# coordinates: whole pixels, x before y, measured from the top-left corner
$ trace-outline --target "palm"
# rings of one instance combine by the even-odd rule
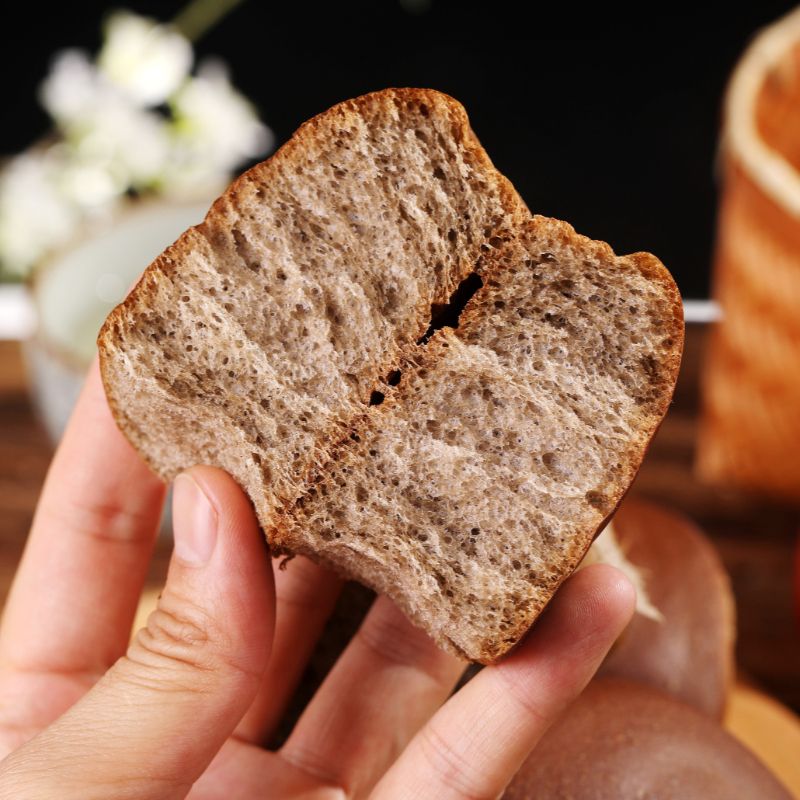
[[[94,682],[94,678],[89,676],[30,672],[7,669],[0,675],[0,760],[45,728],[84,695]]]
[[[279,753],[260,751],[232,738],[226,744],[214,760],[201,780],[188,795],[189,800],[220,800],[224,798],[251,798],[265,795],[265,787],[269,787],[269,796],[283,800],[343,800],[343,789],[312,776],[284,760]]]
[[[251,797],[265,785],[281,789],[279,796],[283,798],[307,798],[311,800],[341,800],[341,789],[308,774],[283,758],[280,753],[268,752],[234,736],[229,738],[202,778],[189,794],[190,800],[218,800],[222,798]],[[0,679],[0,706],[3,715],[0,721],[0,760],[44,729],[71,707],[92,687],[97,676],[81,675],[42,674],[8,671]],[[258,771],[252,769],[254,760],[258,762]]]

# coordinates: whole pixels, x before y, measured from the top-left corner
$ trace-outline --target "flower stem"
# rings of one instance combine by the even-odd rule
[[[190,0],[188,4],[182,9],[172,21],[172,25],[180,31],[189,41],[196,42],[203,36],[243,0]]]

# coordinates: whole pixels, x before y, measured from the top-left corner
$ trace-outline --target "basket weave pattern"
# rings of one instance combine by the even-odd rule
[[[703,380],[703,415],[698,442],[697,468],[702,479],[729,484],[800,502],[800,216],[791,191],[794,183],[775,177],[775,161],[784,161],[779,169],[796,170],[796,146],[800,139],[800,111],[796,102],[800,79],[799,38],[786,42],[785,29],[799,30],[796,13],[761,35],[736,72],[729,91],[725,138],[723,142],[724,185],[720,208],[715,266],[715,295],[722,308],[723,318],[711,333]],[[753,124],[744,137],[734,126],[741,126]],[[785,145],[791,142],[794,150],[781,152]],[[787,126],[794,126],[794,136],[787,135]]]

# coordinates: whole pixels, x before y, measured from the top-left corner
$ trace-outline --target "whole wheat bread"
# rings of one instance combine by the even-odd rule
[[[628,487],[669,401],[678,371],[683,334],[680,298],[668,271],[648,253],[616,258],[608,245],[578,236],[568,224],[531,215],[512,187],[494,168],[472,132],[462,107],[449,97],[429,90],[386,90],[343,103],[306,123],[275,156],[247,172],[216,202],[202,224],[190,229],[150,265],[129,297],[111,313],[98,338],[106,394],[122,431],[165,480],[197,462],[221,466],[236,478],[251,498],[273,552],[308,555],[390,596],[444,647],[469,659],[491,663],[515,644],[581,557]]]

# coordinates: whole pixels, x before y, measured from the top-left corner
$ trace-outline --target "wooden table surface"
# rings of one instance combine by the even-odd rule
[[[715,542],[732,577],[738,612],[738,660],[740,669],[767,692],[800,712],[800,634],[792,612],[792,569],[795,545],[800,527],[800,514],[796,509],[749,497],[743,492],[704,486],[695,479],[691,469],[697,421],[698,393],[697,385],[705,338],[704,328],[690,326],[682,371],[672,409],[655,440],[632,491],[682,511],[699,523]],[[0,606],[4,599],[20,555],[52,450],[31,408],[18,344],[0,341]],[[162,584],[169,555],[163,544],[157,551],[150,573],[151,584]]]

